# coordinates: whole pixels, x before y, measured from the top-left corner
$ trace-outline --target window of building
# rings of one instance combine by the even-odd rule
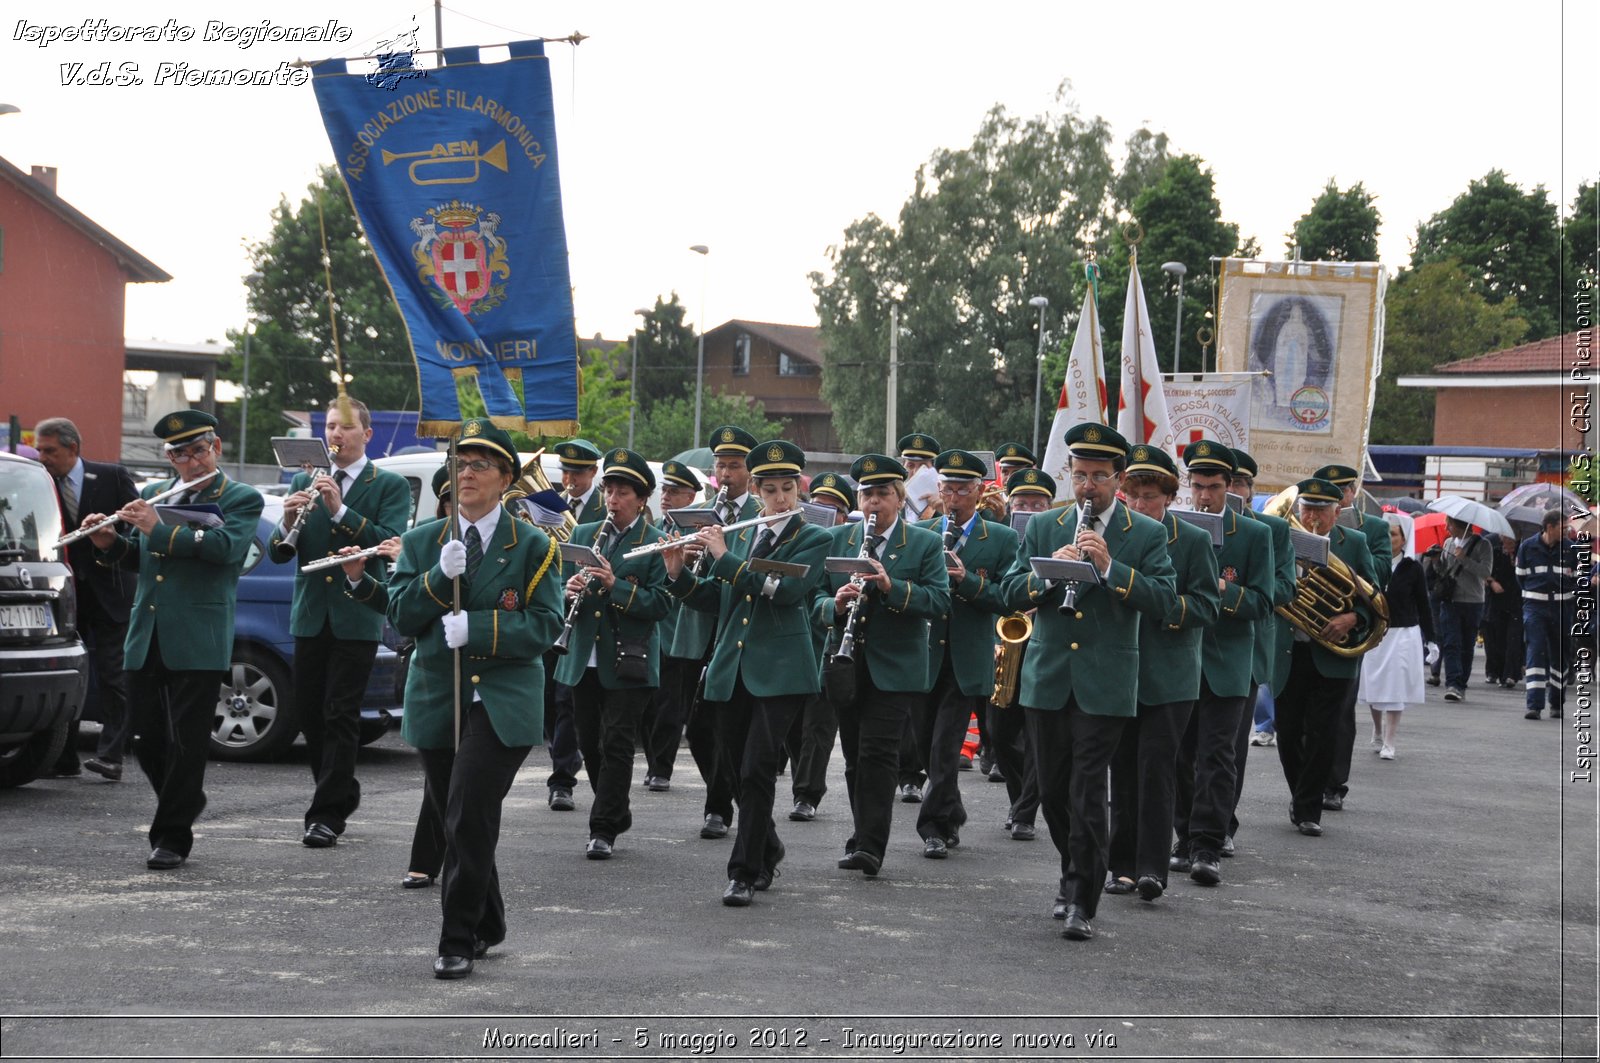
[[[779,353],[779,376],[809,376],[816,375],[818,368],[815,364],[800,358],[792,356],[783,351]]]
[[[741,376],[749,374],[750,362],[751,337],[747,334],[739,334],[736,339],[733,357],[732,373]]]

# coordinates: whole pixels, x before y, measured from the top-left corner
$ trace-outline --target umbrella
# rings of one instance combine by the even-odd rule
[[[711,449],[707,447],[694,447],[679,453],[672,459],[709,474],[714,466],[714,459]]]
[[[1515,506],[1507,507],[1502,504],[1499,511],[1515,526],[1522,525],[1518,529],[1519,537],[1525,538],[1530,534],[1535,534],[1540,531],[1546,510],[1533,506]]]
[[[1532,523],[1541,523],[1543,512],[1562,507],[1568,513],[1587,510],[1587,504],[1577,494],[1558,484],[1546,482],[1538,482],[1517,487],[1504,496],[1497,505],[1502,514],[1515,507],[1531,507],[1540,511],[1540,515]]]
[[[1419,556],[1431,547],[1441,545],[1448,537],[1445,514],[1433,512],[1425,512],[1413,518],[1413,531],[1416,552]]]
[[[1412,515],[1429,512],[1427,504],[1421,500],[1406,496],[1384,499],[1385,508],[1391,508],[1396,511]]]
[[[1508,520],[1499,512],[1482,503],[1456,495],[1444,495],[1429,502],[1429,509],[1468,524],[1477,526],[1487,531],[1509,536],[1515,534]]]

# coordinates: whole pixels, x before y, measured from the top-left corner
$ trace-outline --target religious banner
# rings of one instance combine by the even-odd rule
[[[484,62],[477,47],[445,49],[441,67],[423,70],[386,56],[378,74],[351,71],[353,60],[335,59],[313,65],[314,89],[352,203],[404,320],[418,372],[421,409],[418,435],[450,435],[462,420],[456,378],[474,379],[493,424],[537,436],[576,433],[579,368],[558,171],[550,73],[541,41],[510,43],[508,61]]]
[[[1260,465],[1257,490],[1278,490],[1310,475],[1318,466],[1333,463],[1362,467],[1368,434],[1372,401],[1381,360],[1386,273],[1379,263],[1296,263],[1227,259],[1222,263],[1218,331],[1218,368],[1223,372],[1264,374],[1253,388],[1250,409],[1250,452]]]
[[[1193,442],[1208,439],[1251,453],[1250,430],[1252,383],[1256,378],[1235,374],[1186,374],[1167,377],[1164,382],[1167,407],[1174,435],[1174,458],[1182,469],[1182,450]],[[1192,503],[1185,480],[1180,480],[1180,490],[1175,505],[1190,509]]]

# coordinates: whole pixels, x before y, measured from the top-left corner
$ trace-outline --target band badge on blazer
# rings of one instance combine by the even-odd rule
[[[1238,571],[1236,567],[1231,565],[1223,567],[1220,574],[1222,578],[1230,582],[1238,582]]]
[[[507,588],[500,596],[498,605],[501,610],[508,611],[514,611],[518,609],[520,605],[520,597],[517,588]]]
[[[630,574],[623,577],[623,579],[633,585],[637,586],[639,583],[639,576]]]

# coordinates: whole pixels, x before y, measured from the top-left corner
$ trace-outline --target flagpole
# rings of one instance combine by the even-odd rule
[[[1089,315],[1091,328],[1091,344],[1100,348],[1096,353],[1096,367],[1099,377],[1095,382],[1097,408],[1100,422],[1109,425],[1106,397],[1104,393],[1105,370],[1103,346],[1100,342],[1100,327],[1098,321],[1098,293],[1099,271],[1097,263],[1092,260],[1086,265],[1086,273],[1090,287]]]
[[[1132,401],[1135,436],[1130,442],[1136,444],[1147,442],[1144,438],[1145,431],[1142,350],[1138,342],[1140,331],[1139,307],[1141,300],[1136,297],[1133,301],[1135,350],[1132,356],[1133,378]],[[1124,235],[1129,247],[1130,275],[1130,293],[1138,284],[1138,290],[1142,295],[1142,284],[1139,280],[1137,269],[1137,247],[1142,242],[1143,231],[1136,221],[1129,224],[1138,231],[1136,236],[1125,228]]]

